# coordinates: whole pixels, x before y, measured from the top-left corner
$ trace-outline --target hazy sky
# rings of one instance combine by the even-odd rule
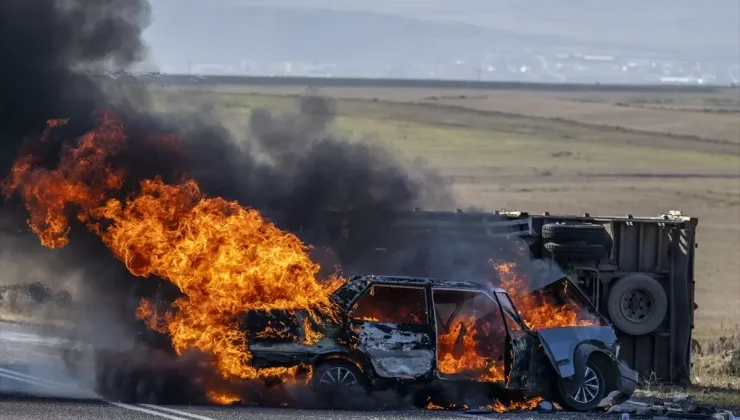
[[[522,42],[544,48],[568,44],[639,52],[676,54],[686,57],[709,57],[736,64],[740,53],[740,0],[407,0],[151,0],[154,14],[153,24],[146,33],[155,64],[181,66],[188,61],[221,60],[239,55],[267,60],[295,56],[305,57],[332,51],[338,56],[353,51],[353,46],[373,50],[370,54],[388,53],[390,57],[406,55],[405,48],[434,48],[436,44],[423,41],[432,38],[435,43],[467,46],[475,50],[480,44],[494,50]]]

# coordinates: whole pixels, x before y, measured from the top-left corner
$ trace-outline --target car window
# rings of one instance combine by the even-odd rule
[[[424,288],[386,285],[373,285],[365,292],[355,304],[349,313],[350,318],[366,321],[405,324],[428,324],[426,293]]]

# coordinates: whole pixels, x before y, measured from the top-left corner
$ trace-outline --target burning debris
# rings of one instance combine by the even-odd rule
[[[494,404],[484,407],[498,413],[508,412],[513,411],[529,411],[538,408],[540,404],[543,400],[540,396],[523,401],[515,401],[508,404],[504,404],[499,401],[494,402]]]
[[[490,404],[482,406],[478,408],[471,408],[465,405],[461,406],[451,404],[446,407],[433,403],[430,397],[425,408],[431,410],[461,410],[471,414],[502,413],[522,411],[531,411],[538,409],[545,411],[552,410],[552,406],[548,409],[540,407],[544,401],[541,397],[536,397],[519,401],[504,402],[497,400]]]

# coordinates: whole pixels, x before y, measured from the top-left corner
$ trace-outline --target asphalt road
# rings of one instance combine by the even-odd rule
[[[113,420],[126,419],[215,420],[246,419],[305,420],[381,419],[386,420],[425,419],[436,420],[516,417],[524,419],[538,419],[615,418],[615,415],[583,415],[571,413],[538,413],[498,414],[426,410],[353,412],[349,411],[330,411],[248,407],[191,406],[185,407],[138,404],[124,404],[112,401],[104,401],[91,390],[85,379],[92,377],[85,348],[80,346],[78,353],[71,355],[63,350],[66,346],[63,332],[55,331],[44,328],[0,322],[0,419],[67,419],[71,420],[100,419]]]
[[[444,420],[508,418],[515,417],[519,419],[585,419],[584,415],[562,413],[554,414],[529,413],[507,414],[476,414],[457,412],[429,411],[425,410],[376,412],[324,411],[238,407],[191,407],[136,405],[100,402],[96,401],[42,400],[38,399],[10,399],[0,399],[0,419],[26,420],[47,419],[83,420],[92,419],[121,420],[150,420],[159,419],[182,420],[319,420],[329,419],[334,420],[411,420],[415,419]],[[615,415],[600,415],[595,418],[614,419]]]
[[[615,419],[617,415],[588,415],[569,413],[554,413],[548,414],[533,412],[529,413],[485,414],[442,411],[429,411],[425,410],[372,412],[326,411],[237,407],[198,407],[135,405],[94,401],[51,400],[31,399],[11,399],[0,399],[0,419],[26,420],[47,419],[84,420],[92,419],[121,420],[149,420],[158,419],[181,420],[319,420],[329,419],[334,420],[412,420],[417,419],[440,420],[481,419],[556,419],[560,420],[603,419]]]

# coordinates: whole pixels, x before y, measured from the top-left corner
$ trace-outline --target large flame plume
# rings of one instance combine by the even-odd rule
[[[82,136],[75,145],[64,149],[58,167],[51,169],[41,168],[33,155],[25,155],[18,158],[3,186],[5,196],[20,194],[30,214],[29,225],[46,247],[64,247],[68,242],[71,214],[101,237],[103,241],[134,275],[144,277],[153,275],[172,281],[186,296],[176,300],[171,311],[159,315],[150,302],[143,301],[136,314],[147,321],[150,327],[168,333],[177,354],[196,349],[209,355],[223,379],[250,379],[272,375],[291,376],[296,369],[279,368],[258,370],[252,367],[244,330],[237,320],[243,311],[277,309],[290,311],[300,309],[323,310],[330,314],[329,295],[341,279],[325,282],[317,280],[318,267],[308,256],[308,249],[295,235],[285,232],[263,219],[259,212],[220,198],[206,198],[195,181],[187,179],[176,185],[165,184],[160,178],[144,180],[137,191],[124,200],[113,197],[122,188],[126,170],[112,164],[116,155],[126,148],[126,132],[120,120],[103,112],[98,128]],[[42,138],[52,135],[51,130],[65,124],[67,120],[52,120]],[[311,341],[318,341],[317,333],[312,331]],[[224,398],[214,394],[213,399]]]

